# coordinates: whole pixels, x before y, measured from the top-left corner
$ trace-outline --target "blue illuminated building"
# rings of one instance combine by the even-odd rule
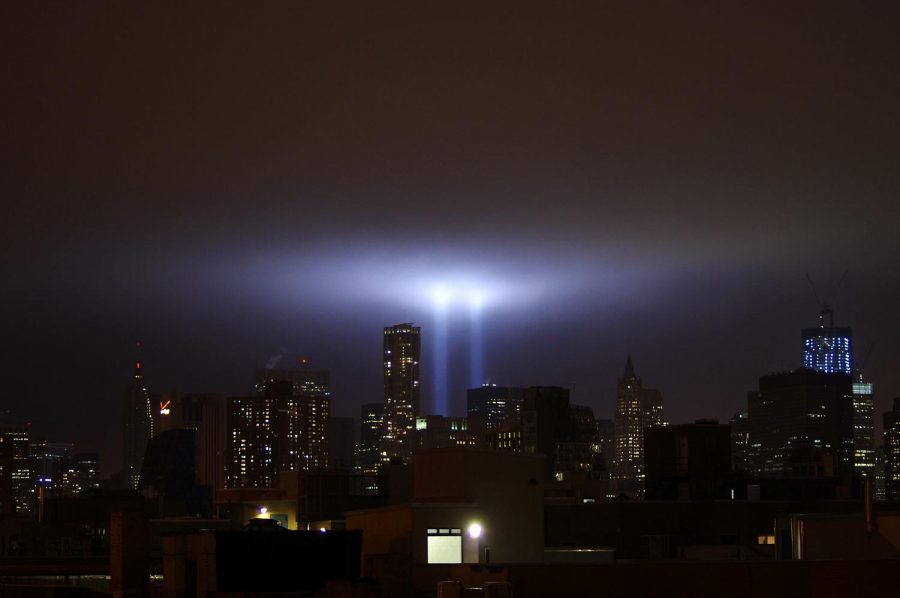
[[[834,327],[833,322],[833,312],[827,308],[819,314],[819,326],[814,328],[806,328],[802,330],[803,348],[803,367],[809,369],[825,373],[840,373],[849,374],[853,373],[852,364],[852,329],[848,327]],[[824,321],[827,314],[828,324]]]

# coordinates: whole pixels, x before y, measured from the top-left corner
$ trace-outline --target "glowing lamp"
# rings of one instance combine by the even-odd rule
[[[480,537],[483,530],[481,525],[477,523],[472,523],[468,528],[467,532],[470,537],[476,539]]]

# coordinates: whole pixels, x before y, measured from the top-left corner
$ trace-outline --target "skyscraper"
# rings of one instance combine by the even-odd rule
[[[357,470],[363,473],[376,473],[380,462],[380,458],[384,425],[384,404],[380,403],[361,405],[360,430],[359,441],[357,449],[356,462]]]
[[[883,413],[884,455],[885,499],[889,501],[895,501],[900,500],[900,397],[893,399],[893,410]]]
[[[295,395],[330,397],[330,370],[306,368],[304,359],[303,367],[290,369],[264,369],[256,371],[256,386],[258,394],[264,394],[266,383],[270,381],[290,382],[290,389],[286,394]]]
[[[140,360],[135,365],[130,386],[126,394],[124,411],[123,434],[123,462],[122,477],[126,487],[137,490],[139,486],[142,463],[147,444],[154,431],[151,399],[144,382],[143,374]]]
[[[557,479],[558,445],[562,443],[573,443],[575,435],[575,421],[572,414],[569,389],[558,387],[528,387],[525,391],[521,414],[522,444],[523,452],[543,454],[545,458],[544,464],[546,481]]]
[[[182,397],[179,401],[181,425],[185,428],[196,430],[196,455],[197,483],[202,486],[208,486],[215,490],[225,487],[226,440],[228,436],[226,429],[226,401],[224,395],[214,394],[194,394]]]
[[[68,464],[61,473],[60,492],[61,496],[79,496],[82,492],[99,487],[99,455],[95,453],[79,453],[72,456]]]
[[[830,374],[801,368],[795,371],[762,376],[759,380],[759,390],[748,393],[749,434],[751,467],[752,474],[765,477],[829,477],[829,472],[844,477],[851,473],[853,460],[853,416],[851,376],[839,373]],[[816,462],[821,463],[821,472],[813,472],[807,465]]]
[[[296,380],[286,380],[270,377],[265,383],[263,396],[275,400],[276,409],[275,420],[274,454],[277,471],[291,471],[324,468],[328,466],[328,425],[330,414],[330,393],[325,386],[317,390],[297,384]]]
[[[277,470],[275,447],[275,421],[277,408],[276,399],[263,396],[251,396],[247,397],[229,397],[226,402],[226,431],[225,488],[246,488],[275,487]]]
[[[14,513],[29,516],[34,513],[36,494],[35,490],[33,462],[29,455],[30,437],[30,430],[28,425],[2,424],[0,428],[0,473],[0,512]]]
[[[612,484],[615,495],[623,494],[636,498],[643,497],[644,481],[644,428],[665,425],[662,395],[657,389],[643,389],[641,378],[637,376],[630,355],[628,355],[623,375],[617,382],[617,399],[614,420],[614,453],[612,477]]]
[[[853,467],[856,472],[870,475],[874,475],[875,463],[874,397],[872,384],[864,380],[861,372],[857,371],[852,384],[853,426]]]
[[[29,456],[32,462],[31,469],[34,474],[34,482],[35,488],[40,487],[44,488],[44,492],[53,495],[58,494],[61,487],[61,479],[62,473],[69,465],[74,448],[72,443],[62,442],[51,442],[44,440],[40,441],[31,441],[29,448]]]
[[[331,416],[328,422],[328,464],[330,468],[343,471],[353,471],[355,467],[355,447],[356,425],[355,419],[351,417],[337,417]]]
[[[504,387],[484,383],[481,387],[467,389],[467,413],[469,417],[477,416],[483,418],[485,429],[490,430],[499,429],[510,417],[520,411],[524,395],[524,388]]]
[[[826,373],[840,373],[849,374],[853,373],[852,360],[852,329],[847,327],[835,327],[833,323],[833,312],[826,307],[819,315],[819,327],[802,329],[803,353],[803,367],[809,369]],[[826,326],[826,315],[829,319]]]
[[[420,349],[420,328],[410,323],[404,323],[384,328],[383,370],[384,376],[384,431],[382,441],[382,460],[400,459],[405,462],[409,460],[415,444],[414,434],[416,418],[420,413],[420,384],[419,371]]]

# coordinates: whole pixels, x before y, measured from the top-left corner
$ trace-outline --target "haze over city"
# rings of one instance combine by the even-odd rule
[[[834,309],[836,323],[853,327],[857,357],[875,387],[877,413],[900,393],[900,282],[898,138],[897,7],[877,2],[860,11],[842,2],[662,7],[614,3],[548,12],[538,5],[447,7],[438,13],[412,2],[386,6],[308,5],[198,7],[29,5],[4,8],[3,158],[0,193],[4,199],[4,384],[0,406],[31,422],[35,433],[99,451],[106,475],[118,467],[122,402],[134,359],[141,358],[151,391],[248,393],[257,370],[278,355],[283,367],[303,359],[332,373],[333,413],[357,416],[359,404],[382,400],[381,328],[402,321],[421,325],[423,405],[434,406],[435,287],[482,293],[483,381],[516,386],[557,385],[572,388],[572,400],[611,418],[618,377],[629,352],[646,384],[663,391],[669,421],[732,417],[762,374],[800,367],[800,328],[815,325],[824,300]],[[464,413],[464,389],[471,385],[470,307],[462,300],[447,305],[449,415]]]

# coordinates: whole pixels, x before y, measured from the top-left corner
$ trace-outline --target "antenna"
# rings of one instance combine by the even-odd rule
[[[861,367],[857,368],[860,372],[864,371],[867,364],[871,356],[877,342],[873,341],[869,344],[869,348],[864,359],[861,364]]]
[[[815,284],[808,272],[806,274],[806,278],[809,283],[814,296],[814,299],[817,306],[821,306],[824,305],[820,298]]]

